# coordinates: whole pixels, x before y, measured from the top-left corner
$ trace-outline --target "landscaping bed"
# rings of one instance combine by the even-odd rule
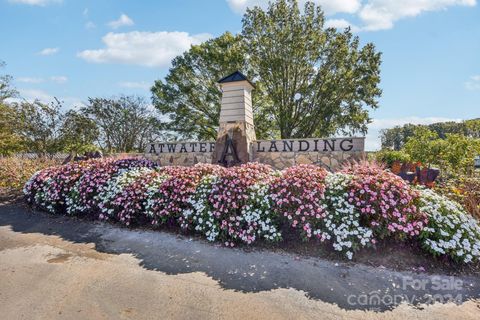
[[[375,259],[377,250],[396,253],[389,248],[404,248],[398,251],[420,257],[402,267],[402,257],[389,259],[386,266],[397,264],[400,269],[414,267],[421,271],[431,267],[426,265],[428,257],[435,256],[440,265],[476,269],[480,256],[480,225],[460,205],[428,189],[417,188],[375,164],[366,162],[354,164],[336,173],[329,173],[315,165],[299,165],[279,172],[266,165],[253,163],[231,168],[202,164],[191,167],[158,167],[155,163],[141,159],[103,159],[84,161],[45,169],[35,174],[27,183],[24,190],[27,201],[48,212],[115,222],[123,225],[167,229],[199,236],[226,246],[258,244],[262,247],[283,248],[293,252],[315,254],[315,247],[321,247],[321,255],[335,257],[340,256],[379,266],[382,262]]]

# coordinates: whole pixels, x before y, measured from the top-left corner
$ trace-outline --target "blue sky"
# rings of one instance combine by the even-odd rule
[[[71,106],[84,102],[90,96],[107,96],[132,93],[150,97],[149,88],[155,80],[164,77],[168,70],[171,58],[187,50],[189,46],[227,31],[238,33],[241,29],[242,12],[250,5],[266,6],[264,0],[178,0],[174,1],[132,0],[0,0],[0,29],[2,33],[0,57],[8,66],[0,72],[14,76],[16,86],[24,98],[48,101],[55,95]],[[377,138],[379,129],[409,122],[424,123],[480,117],[480,8],[476,0],[403,0],[314,0],[325,8],[328,25],[341,28],[350,25],[364,43],[372,41],[383,54],[380,108],[371,114],[374,119],[367,137],[367,149],[376,149],[380,143]]]

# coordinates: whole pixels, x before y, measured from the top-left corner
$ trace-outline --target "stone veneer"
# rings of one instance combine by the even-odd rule
[[[275,168],[280,170],[298,164],[316,164],[321,166],[330,171],[334,171],[340,168],[342,164],[353,161],[357,161],[365,158],[365,153],[360,151],[354,152],[333,151],[333,152],[257,152],[253,152],[253,162],[256,162],[268,164]],[[183,166],[191,166],[200,163],[212,163],[213,153],[179,153],[151,154],[143,154],[146,158],[156,162],[162,166],[174,165]]]
[[[192,153],[173,153],[155,154],[145,153],[144,157],[148,159],[156,162],[162,166],[192,166],[198,163],[212,163],[213,152],[207,152],[203,153],[199,152],[194,152]]]
[[[330,171],[334,171],[340,168],[344,163],[361,160],[365,158],[365,153],[361,151],[352,152],[334,151],[329,152],[255,152],[253,154],[253,161],[268,164],[277,169],[284,169],[291,166],[299,164],[316,164],[321,166]]]

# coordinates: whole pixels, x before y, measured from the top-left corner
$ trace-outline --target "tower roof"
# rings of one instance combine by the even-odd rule
[[[229,75],[222,78],[223,79],[218,80],[218,83],[224,83],[242,81],[246,81],[255,88],[254,84],[249,80],[248,81],[247,77],[240,72],[239,71],[235,71],[235,72]]]

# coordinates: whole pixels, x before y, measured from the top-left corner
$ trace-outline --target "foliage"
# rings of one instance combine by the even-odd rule
[[[26,151],[43,155],[52,154],[59,152],[63,150],[63,145],[61,139],[61,128],[63,119],[62,108],[62,102],[56,99],[52,103],[46,104],[39,101],[30,102],[24,101],[17,103],[13,103],[12,107],[15,111],[15,116],[16,122],[15,131],[22,140]]]
[[[34,159],[25,159],[14,157],[0,157],[0,189],[5,189],[13,191],[21,191],[25,184],[34,173],[43,169],[59,164],[57,160],[44,158]]]
[[[72,153],[81,154],[98,149],[93,145],[98,139],[100,132],[95,122],[84,114],[74,110],[69,110],[64,116],[62,125],[60,129],[61,138],[64,150]]]
[[[467,263],[476,260],[480,260],[480,225],[473,217],[467,214],[459,204],[444,197],[428,189],[420,189],[420,198],[419,209],[428,215],[428,226],[422,230],[420,238],[424,247],[430,252],[435,255],[449,255],[452,259]]]
[[[321,237],[331,241],[335,250],[343,252],[351,260],[354,252],[360,248],[371,244],[375,244],[377,240],[373,239],[373,231],[368,227],[362,226],[362,219],[361,211],[357,210],[353,204],[349,202],[349,188],[352,183],[352,175],[341,173],[336,173],[332,174],[328,174],[325,179],[325,192],[324,203],[326,215],[321,223],[321,227],[315,233]]]
[[[21,151],[24,147],[22,144],[22,140],[15,130],[15,125],[16,121],[15,116],[15,110],[5,102],[6,99],[16,97],[19,93],[11,86],[12,77],[9,75],[0,75],[0,156],[6,156],[16,152]],[[4,61],[0,61],[0,68],[3,68],[5,65]]]
[[[156,181],[156,183],[146,185],[149,190],[147,199],[146,212],[151,219],[151,223],[156,225],[165,223],[172,219],[181,219],[183,211],[190,208],[190,198],[194,195],[196,187],[204,175],[222,172],[220,167],[207,164],[199,164],[193,167],[164,167],[159,170],[164,178]]]
[[[413,161],[418,161],[424,164],[431,164],[436,162],[439,158],[442,151],[443,141],[439,139],[437,134],[423,127],[418,127],[420,128],[415,129],[414,134],[407,142],[404,147],[404,152],[408,154]]]
[[[218,37],[207,41],[199,45],[194,45],[186,52],[172,61],[172,67],[164,80],[157,80],[152,89],[154,106],[164,115],[168,117],[170,121],[166,124],[166,129],[176,132],[180,138],[187,139],[209,140],[216,139],[219,120],[221,93],[216,82],[227,74],[241,69],[248,77],[253,78],[254,76],[246,60],[245,50],[247,49],[241,41],[241,36],[227,32]],[[263,111],[264,102],[265,98],[261,86],[257,86],[256,90],[252,91],[252,96],[257,137],[266,138],[271,134],[271,125]]]
[[[253,92],[254,114],[258,138],[278,137],[285,138],[319,136],[328,136],[338,132],[347,133],[366,132],[366,126],[370,120],[367,107],[376,108],[381,91],[378,87],[380,79],[380,55],[371,43],[361,47],[358,37],[354,37],[349,29],[341,33],[332,28],[324,29],[324,17],[320,7],[308,1],[304,10],[300,10],[295,0],[279,0],[272,3],[266,11],[258,7],[248,9],[243,19],[242,34],[237,36],[227,33],[192,48],[187,52],[173,60],[173,65],[164,81],[158,80],[152,89],[154,105],[171,120],[167,128],[180,134],[181,138],[215,139],[219,116],[221,94],[215,82],[230,72],[241,70],[249,78],[255,81],[256,88]]]
[[[239,243],[251,244],[260,240],[277,242],[289,228],[304,239],[316,239],[327,243],[351,260],[356,250],[374,244],[379,237],[399,241],[407,239],[420,242],[429,253],[445,255],[462,263],[479,261],[480,229],[478,223],[457,204],[431,190],[419,190],[374,163],[357,163],[345,168],[340,172],[329,174],[322,168],[311,165],[299,165],[279,172],[266,165],[252,163],[230,168],[201,164],[191,167],[158,167],[148,160],[134,159],[96,159],[43,169],[38,172],[25,184],[24,190],[27,201],[53,213],[65,213],[75,215],[85,215],[126,225],[169,225],[198,233],[211,241],[219,240],[229,247]]]
[[[380,54],[376,52],[373,44],[369,43],[360,48],[359,37],[354,37],[349,29],[339,32],[332,28],[324,29],[324,12],[312,2],[307,2],[303,10],[298,7],[298,2],[294,0],[279,0],[271,3],[266,11],[258,7],[248,9],[243,19],[242,35],[249,48],[250,61],[271,102],[267,111],[273,114],[282,138],[298,138],[316,136],[328,136],[338,132],[347,133],[366,132],[366,126],[370,121],[366,107],[376,108],[381,91],[378,87],[380,79]]]
[[[130,159],[117,159],[108,158],[99,160],[88,160],[93,164],[82,176],[76,183],[69,194],[66,200],[67,206],[66,213],[73,214],[90,215],[99,216],[100,213],[102,200],[99,196],[107,186],[109,181],[113,179],[118,175],[125,171],[140,167],[155,168],[156,164],[148,160]]]
[[[401,151],[387,149],[383,149],[375,154],[375,157],[376,161],[383,163],[388,167],[392,167],[392,165],[396,162],[403,163],[407,163],[411,161],[410,155],[405,152],[400,150]]]
[[[480,177],[477,175],[472,175],[470,176],[460,176],[448,179],[445,179],[435,187],[435,191],[458,203],[462,204],[466,211],[480,221]]]
[[[459,122],[441,122],[428,125],[422,125],[406,124],[402,126],[396,126],[392,128],[382,130],[381,135],[382,149],[389,149],[398,150],[402,149],[406,142],[414,135],[417,128],[424,128],[436,133],[440,139],[445,139],[448,134],[458,134],[473,138],[480,138],[480,119],[472,119]]]
[[[373,230],[375,236],[382,238],[390,236],[394,236],[401,239],[417,236],[427,222],[425,215],[417,211],[415,204],[418,194],[410,185],[401,178],[374,163],[364,162],[359,162],[347,167],[342,172],[353,175],[351,183],[348,189],[348,202],[354,206],[356,210],[360,211],[363,215],[366,221],[366,225]]]
[[[149,141],[153,140],[159,129],[159,121],[155,118],[146,101],[142,98],[134,96],[122,96],[118,98],[89,98],[89,103],[86,107],[82,108],[82,112],[90,118],[100,130],[100,144],[107,152],[120,152],[143,151]]]
[[[324,196],[324,180],[327,173],[325,169],[314,165],[299,165],[285,169],[281,175],[276,178],[271,185],[271,197],[274,203],[273,210],[278,215],[283,217],[292,228],[298,228],[303,239],[307,240],[313,236],[321,236],[315,233],[315,227],[318,221],[324,218],[326,214],[322,204],[322,200]]]
[[[25,147],[23,141],[21,137],[18,133],[16,129],[16,113],[14,108],[10,105],[5,103],[0,102],[0,156],[8,156],[12,154],[18,152],[23,151]]]
[[[0,106],[6,99],[15,97],[19,94],[18,93],[16,89],[12,87],[11,82],[13,78],[9,75],[0,75]],[[6,67],[5,66],[5,62],[1,61],[0,62],[0,68]]]
[[[63,102],[56,99],[53,103],[47,104],[38,101],[30,102],[26,101],[16,102],[0,105],[0,122],[1,126],[0,133],[0,154],[7,155],[11,155],[12,153],[25,151],[38,154],[42,156],[54,154],[60,152],[72,152],[81,153],[99,148],[94,145],[98,136],[98,129],[95,123],[89,118],[75,110],[71,110],[65,113],[61,110],[64,109]]]
[[[440,139],[436,133],[425,128],[419,127],[405,145],[403,151],[408,154],[413,161],[418,161],[429,166],[437,166],[445,173],[458,173],[467,174],[473,172],[473,161],[474,157],[480,154],[480,139],[467,137],[468,136],[457,134],[447,134],[445,139]]]
[[[197,193],[191,196],[191,209],[184,212],[184,221],[189,221],[196,231],[205,235],[210,242],[219,239],[225,242],[225,245],[234,246],[235,242],[243,242],[250,245],[260,237],[268,241],[277,241],[280,237],[277,221],[270,209],[271,202],[268,196],[268,181],[272,179],[272,171],[268,166],[252,163],[223,171],[219,176],[208,175],[201,180]],[[184,227],[189,225],[184,223]]]

